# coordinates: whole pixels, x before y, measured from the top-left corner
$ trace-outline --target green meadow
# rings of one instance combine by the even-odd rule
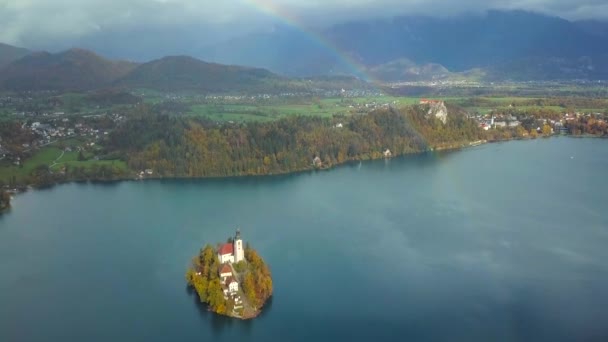
[[[414,104],[419,102],[419,98],[396,97],[386,96],[380,96],[378,97],[342,98],[302,99],[288,103],[283,102],[255,104],[248,103],[212,104],[199,104],[191,105],[188,115],[205,117],[211,120],[222,122],[232,121],[236,122],[259,121],[269,121],[279,119],[284,117],[297,115],[306,116],[312,116],[331,117],[335,115],[347,115],[359,113],[366,109],[365,105],[373,106],[375,104],[380,105],[384,104],[407,105]]]
[[[4,183],[8,183],[13,179],[19,182],[25,180],[37,167],[44,166],[49,167],[51,171],[56,172],[60,171],[63,166],[76,167],[82,167],[88,170],[94,166],[113,166],[121,170],[127,170],[127,166],[124,161],[116,160],[95,160],[91,159],[80,161],[78,159],[78,152],[74,150],[70,152],[66,152],[59,148],[54,146],[46,146],[37,151],[29,158],[19,166],[4,161],[0,162],[0,181]],[[84,157],[88,158],[92,157],[92,153],[84,153]]]
[[[213,121],[222,122],[236,122],[269,121],[293,115],[331,117],[335,115],[348,115],[365,113],[376,105],[390,104],[396,106],[400,106],[418,104],[421,97],[407,97],[379,96],[377,97],[343,98],[307,99],[298,100],[292,103],[265,103],[261,104],[243,103],[215,104],[199,104],[191,105],[188,115],[205,117]],[[542,109],[562,112],[565,107],[553,105],[535,105],[529,104],[540,98],[526,97],[446,97],[434,96],[428,98],[440,100],[459,106],[469,111],[484,114],[494,110],[504,110],[512,106],[522,111]],[[604,110],[601,108],[585,108],[585,111]]]

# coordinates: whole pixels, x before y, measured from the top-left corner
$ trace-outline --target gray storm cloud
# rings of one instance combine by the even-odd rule
[[[164,30],[196,24],[208,36],[200,35],[203,41],[214,35],[253,30],[279,16],[287,17],[304,25],[321,26],[356,19],[414,14],[447,16],[465,13],[476,13],[491,9],[523,9],[573,19],[608,19],[608,0],[465,0],[461,1],[449,0],[217,0],[210,1],[206,0],[0,0],[0,42],[21,45],[50,45],[57,41],[76,40],[103,31],[119,32],[123,30],[143,29]]]

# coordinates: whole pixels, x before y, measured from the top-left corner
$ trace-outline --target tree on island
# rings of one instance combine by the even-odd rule
[[[251,248],[247,245],[245,249],[245,258],[248,266],[244,277],[243,285],[243,289],[248,299],[255,307],[259,307],[272,295],[273,289],[273,285],[270,271],[264,261],[255,250]]]
[[[211,311],[221,314],[226,314],[229,310],[227,301],[224,297],[221,286],[218,271],[220,263],[213,247],[207,244],[200,252],[198,256],[193,259],[192,267],[187,270],[186,277],[188,284],[194,288],[199,296],[201,302],[208,304]]]

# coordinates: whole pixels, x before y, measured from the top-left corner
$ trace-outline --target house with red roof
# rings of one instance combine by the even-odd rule
[[[222,282],[226,280],[228,278],[232,276],[232,268],[227,264],[223,264],[220,269],[219,273],[220,277],[222,280]]]
[[[234,248],[232,243],[226,243],[222,245],[221,245],[219,249],[218,250],[218,258],[221,264],[222,263],[233,263],[234,261]]]
[[[427,104],[439,104],[443,102],[444,101],[432,99],[421,98],[419,103],[422,105]]]

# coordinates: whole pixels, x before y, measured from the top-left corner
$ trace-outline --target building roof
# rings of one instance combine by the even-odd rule
[[[444,102],[440,100],[430,99],[422,98],[421,100],[420,98],[420,103],[423,104],[428,104],[439,103]]]
[[[228,264],[224,264],[221,268],[219,273],[222,274],[228,273],[232,274],[232,270],[230,266]]]
[[[226,281],[226,284],[229,285],[234,282],[236,282],[236,281],[233,277],[229,277]]]
[[[219,255],[222,255],[233,254],[234,251],[233,246],[231,243],[224,243],[220,248],[218,252]]]

